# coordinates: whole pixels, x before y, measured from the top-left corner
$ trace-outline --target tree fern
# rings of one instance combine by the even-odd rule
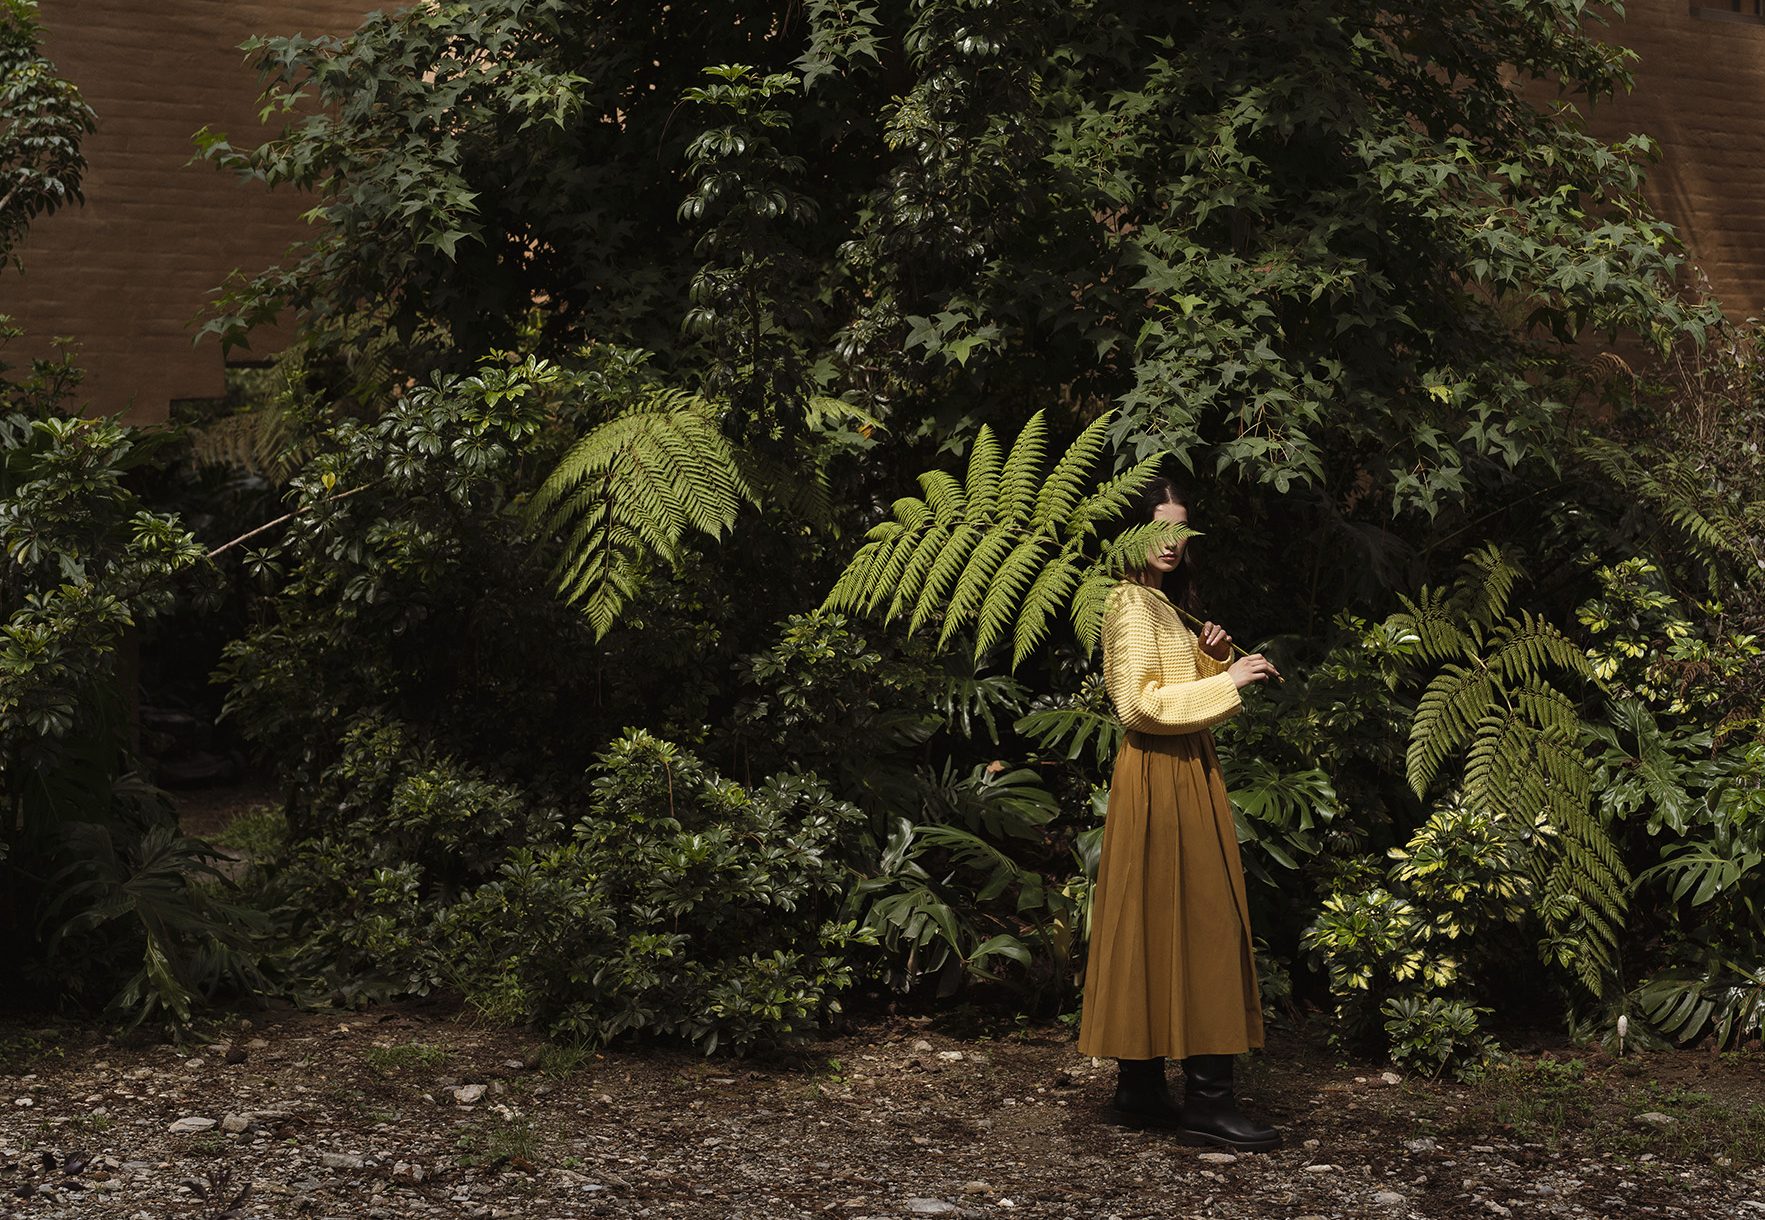
[[[563,535],[563,551],[554,574],[566,602],[580,604],[598,634],[605,635],[636,588],[641,571],[650,559],[677,560],[683,539],[690,530],[717,538],[732,527],[742,504],[759,502],[733,446],[719,429],[712,403],[677,388],[651,391],[638,405],[594,428],[570,449],[534,497],[530,510],[540,530]]]
[[[1549,623],[1524,611],[1509,617],[1506,609],[1520,571],[1492,547],[1470,555],[1452,592],[1426,589],[1388,624],[1413,644],[1416,656],[1439,665],[1422,694],[1411,729],[1405,766],[1410,784],[1424,799],[1452,759],[1463,757],[1458,786],[1465,805],[1533,827],[1532,869],[1550,952],[1596,995],[1613,969],[1617,935],[1631,881],[1604,824],[1594,810],[1591,765],[1580,744],[1584,727],[1576,703],[1551,683],[1551,675],[1595,679],[1586,655]]]
[[[874,527],[827,597],[825,608],[878,616],[886,623],[905,616],[910,634],[937,622],[940,648],[963,631],[973,629],[975,660],[1009,638],[1015,668],[1045,640],[1056,616],[1067,612],[1087,649],[1097,641],[1107,591],[1128,563],[1138,562],[1154,541],[1182,528],[1161,523],[1132,530],[1105,546],[1097,542],[1098,529],[1118,516],[1157,467],[1150,458],[1085,495],[1086,485],[1104,450],[1108,417],[1090,423],[1047,473],[1048,427],[1044,412],[1035,413],[1007,451],[991,428],[983,425],[971,447],[963,480],[943,470],[920,475],[921,496],[902,497],[892,505],[891,519]]]

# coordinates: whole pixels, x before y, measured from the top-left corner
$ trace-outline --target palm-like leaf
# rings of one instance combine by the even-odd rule
[[[742,503],[758,503],[758,497],[733,446],[719,429],[713,404],[684,390],[658,389],[634,407],[594,428],[571,448],[534,497],[530,510],[539,529],[563,536],[562,554],[554,574],[567,603],[580,604],[598,634],[605,635],[638,586],[643,569],[650,560],[677,561],[682,540],[690,530],[718,538],[733,526]]]
[[[1087,497],[1083,488],[1104,450],[1108,417],[1089,424],[1044,477],[1049,433],[1044,413],[1032,415],[1007,453],[990,427],[982,426],[972,447],[963,481],[944,471],[929,471],[918,479],[923,495],[897,499],[889,520],[874,527],[829,594],[823,608],[880,616],[885,623],[905,615],[910,634],[939,621],[938,646],[972,628],[975,661],[1009,638],[1014,668],[1042,644],[1062,610],[1068,611],[1085,647],[1094,646],[1100,629],[1104,595],[1124,567],[1142,558],[1153,540],[1179,528],[1161,524],[1133,531],[1103,549],[1092,546],[1099,525],[1119,515],[1157,467],[1151,459],[1109,480]]]

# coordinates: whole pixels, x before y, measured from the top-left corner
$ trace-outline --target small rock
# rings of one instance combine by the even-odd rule
[[[502,1065],[504,1069],[512,1071],[521,1071],[526,1069],[527,1065],[523,1059],[506,1059]]]
[[[917,1215],[943,1215],[955,1212],[957,1209],[954,1203],[938,1199],[916,1197],[907,1199],[903,1206],[907,1212]]]
[[[1431,1137],[1421,1137],[1408,1141],[1405,1146],[1409,1152],[1416,1153],[1429,1153],[1437,1151],[1439,1146],[1437,1141]]]
[[[35,1104],[34,1098],[27,1096],[22,1096],[15,1099],[14,1103],[16,1107],[23,1108],[32,1108]]]
[[[1484,1200],[1484,1206],[1492,1213],[1501,1217],[1506,1217],[1512,1215],[1511,1209],[1493,1200]]]
[[[1304,1166],[1305,1171],[1313,1173],[1325,1173],[1338,1171],[1336,1165],[1325,1163],[1320,1163]]]
[[[1676,1121],[1673,1117],[1663,1113],[1650,1111],[1635,1115],[1635,1123],[1660,1129],[1664,1129],[1674,1125]]]
[[[319,1161],[324,1167],[334,1169],[363,1169],[365,1164],[363,1157],[357,1154],[337,1153],[327,1153],[320,1154]]]
[[[213,1129],[217,1125],[216,1120],[207,1117],[187,1116],[174,1121],[167,1130],[174,1134],[191,1134],[203,1132]]]
[[[239,1065],[247,1061],[248,1053],[246,1047],[238,1045],[230,1045],[224,1055],[224,1062],[230,1065]]]
[[[251,1039],[245,1044],[248,1049],[253,1050],[258,1050],[267,1049],[270,1044],[266,1039],[260,1037]]]
[[[964,1057],[964,1053],[959,1050],[952,1050],[948,1051],[938,1052],[938,1059],[946,1061],[961,1061]]]
[[[221,1127],[224,1132],[236,1134],[246,1132],[252,1124],[251,1118],[246,1115],[237,1113],[229,1113],[221,1120]]]
[[[1381,1080],[1387,1085],[1394,1086],[1400,1084],[1402,1079],[1396,1072],[1386,1071],[1381,1076]]]
[[[1320,1145],[1320,1141],[1315,1138],[1310,1138],[1304,1141],[1303,1146],[1307,1149],[1317,1149]]]
[[[927,1053],[931,1052],[935,1049],[932,1043],[924,1039],[918,1039],[913,1044],[912,1049],[916,1052],[922,1052]]]
[[[1373,1196],[1373,1202],[1386,1206],[1404,1206],[1407,1202],[1406,1197],[1399,1192],[1391,1191],[1378,1191]]]
[[[964,1183],[960,1192],[965,1195],[978,1195],[990,1193],[992,1188],[985,1182],[976,1180]]]
[[[1470,1151],[1482,1154],[1492,1154],[1496,1152],[1495,1146],[1484,1144],[1474,1144],[1470,1146]]]
[[[395,1181],[414,1184],[421,1183],[426,1175],[422,1166],[404,1161],[399,1161],[394,1164],[391,1173],[392,1177]]]
[[[1198,1159],[1206,1163],[1224,1165],[1235,1163],[1238,1158],[1233,1154],[1221,1152],[1210,1151],[1199,1154]]]
[[[474,1105],[482,1099],[486,1091],[486,1086],[482,1084],[468,1084],[454,1088],[452,1092],[456,1104],[463,1106]]]

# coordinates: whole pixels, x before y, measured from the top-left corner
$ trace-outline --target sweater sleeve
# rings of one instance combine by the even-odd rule
[[[1197,646],[1196,651],[1196,661],[1198,674],[1202,679],[1225,673],[1229,669],[1230,661],[1230,653],[1227,660],[1223,661],[1215,659]]]
[[[1123,725],[1130,730],[1171,735],[1202,731],[1229,718],[1243,706],[1236,685],[1225,671],[1192,680],[1165,681],[1161,670],[1157,624],[1148,601],[1126,586],[1110,602],[1102,629],[1109,694]],[[1199,657],[1199,649],[1186,631],[1178,645]]]

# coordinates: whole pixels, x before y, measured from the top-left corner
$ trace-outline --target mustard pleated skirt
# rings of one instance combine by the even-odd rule
[[[1092,908],[1088,959],[1078,1049],[1088,1056],[1133,1059],[1238,1053],[1263,1044],[1264,1031],[1241,862],[1231,811],[1210,732],[1177,735],[1128,734],[1116,758]]]

